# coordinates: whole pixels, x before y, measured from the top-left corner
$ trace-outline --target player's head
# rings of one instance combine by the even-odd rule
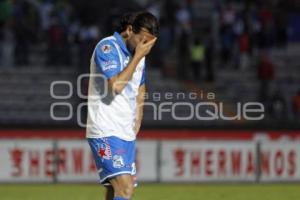
[[[117,30],[126,40],[127,46],[132,53],[139,41],[140,42],[145,36],[146,42],[153,39],[153,38],[158,36],[159,32],[159,24],[157,19],[155,16],[148,12],[136,12],[138,13],[133,13],[125,14],[122,18],[120,22],[119,26]]]

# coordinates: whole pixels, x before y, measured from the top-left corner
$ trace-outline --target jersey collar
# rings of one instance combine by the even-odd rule
[[[112,35],[116,38],[117,42],[121,48],[127,55],[131,55],[128,49],[127,48],[127,47],[123,40],[121,36],[118,32],[114,32],[114,35]]]

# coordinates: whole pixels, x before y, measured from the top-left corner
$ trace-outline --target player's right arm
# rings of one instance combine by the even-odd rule
[[[109,47],[113,49],[109,53],[105,52],[104,48],[100,46],[100,51],[96,51],[95,59],[97,64],[101,69],[104,74],[108,80],[108,87],[112,92],[116,94],[120,94],[124,88],[125,88],[129,81],[131,79],[136,67],[142,58],[146,56],[150,51],[156,40],[155,37],[153,40],[146,42],[146,40],[144,39],[136,45],[135,53],[133,57],[123,71],[121,71],[121,64],[119,60],[117,50],[113,48],[115,46],[111,45]]]

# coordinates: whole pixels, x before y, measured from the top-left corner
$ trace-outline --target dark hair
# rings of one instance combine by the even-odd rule
[[[148,12],[137,12],[133,13],[128,13],[122,16],[119,25],[117,29],[117,32],[121,33],[121,32],[125,31],[128,25],[131,25],[133,28],[133,32],[138,33],[140,32],[142,28],[144,28],[149,31],[152,35],[157,36],[158,36],[159,32],[159,23],[156,17],[152,14]]]

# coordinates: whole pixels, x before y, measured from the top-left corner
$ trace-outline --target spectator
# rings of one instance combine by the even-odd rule
[[[214,73],[213,64],[214,46],[212,36],[210,36],[210,31],[207,30],[206,33],[207,35],[205,43],[205,59],[206,77],[206,81],[209,82],[213,82],[214,80]]]
[[[16,1],[14,5],[14,15],[13,26],[15,41],[15,47],[14,52],[15,64],[18,65],[29,65],[30,45],[33,41],[34,29],[34,23],[32,20],[32,6],[26,1],[21,0],[23,1]]]
[[[287,39],[288,37],[287,33],[288,19],[287,14],[284,8],[278,8],[278,10],[275,16],[274,15],[276,27],[276,34],[277,46],[280,47],[285,47],[287,43]]]
[[[239,68],[243,70],[247,69],[249,65],[249,56],[250,42],[249,35],[245,30],[244,33],[240,36],[238,40],[239,48]]]
[[[85,26],[82,26],[80,30],[79,37],[80,44],[79,57],[80,58],[79,60],[80,72],[83,73],[88,73],[88,71],[90,63],[90,55],[92,54],[93,50],[93,49],[97,43],[100,36],[100,31],[97,26],[93,25],[89,25]]]
[[[12,13],[12,4],[7,0],[4,0],[0,1],[0,65],[6,66],[10,64],[11,64],[12,57],[11,52],[12,42],[12,38],[10,32],[10,30],[8,30],[8,22],[10,21]]]
[[[53,0],[43,0],[40,6],[39,7],[41,25],[41,29],[45,32],[47,32],[48,31],[51,24],[51,12],[52,14],[54,9],[54,5],[52,1]]]
[[[179,38],[178,53],[179,63],[177,66],[177,73],[178,79],[182,80],[186,80],[187,78],[187,68],[189,64],[190,60],[190,44],[189,42],[190,34],[183,30]]]
[[[184,30],[182,31],[190,32],[191,30],[191,15],[190,10],[186,7],[185,3],[182,3],[176,13],[176,19],[179,25],[180,30],[178,31]]]
[[[234,4],[230,3],[226,5],[225,9],[221,11],[221,20],[222,26],[228,27],[232,26],[235,21],[236,16],[236,12],[234,8],[233,9],[233,5]]]
[[[269,48],[273,46],[275,38],[274,23],[274,19],[272,11],[268,6],[264,5],[260,11],[259,14],[259,18],[261,22],[262,28],[260,35],[260,47],[263,48]]]
[[[169,56],[172,45],[172,29],[168,23],[167,25],[167,22],[165,18],[162,18],[160,21],[160,35],[158,39],[157,45],[157,51],[152,52],[155,53],[156,53],[157,65],[154,66],[157,67],[161,68],[164,76],[168,75],[170,74],[168,70],[168,56]]]
[[[274,72],[273,65],[269,59],[266,53],[267,52],[262,52],[262,53],[259,65],[258,66],[258,78],[260,82],[260,86],[259,97],[260,101],[265,103],[267,102],[269,98],[269,93],[268,95],[269,90],[269,86],[274,77]]]
[[[300,88],[295,96],[294,95],[293,102],[293,109],[295,120],[299,120],[300,118]]]
[[[249,31],[251,34],[250,36],[252,44],[251,43],[251,47],[256,48],[258,48],[260,45],[261,44],[260,39],[261,39],[260,37],[262,30],[262,26],[257,13],[258,12],[255,6],[253,5],[252,5],[249,10]],[[253,50],[252,48],[251,50]]]
[[[221,30],[221,43],[222,47],[221,51],[222,57],[221,57],[224,64],[226,64],[231,60],[232,56],[232,51],[234,44],[234,35],[232,29],[232,27],[224,26]]]
[[[191,54],[191,59],[190,57],[193,74],[193,76],[194,80],[198,81],[201,80],[202,69],[203,67],[205,55],[205,47],[202,42],[200,38],[198,37],[197,37],[191,46],[190,52]]]
[[[48,57],[47,64],[56,66],[62,64],[67,64],[68,51],[65,51],[67,44],[67,37],[66,32],[62,25],[56,12],[55,11],[52,15],[50,20],[51,20],[49,29],[48,34],[49,34],[48,39]]]
[[[172,29],[174,29],[176,22],[176,14],[177,6],[174,0],[165,0],[164,2],[163,0],[162,11],[163,16],[160,17],[164,17],[166,19],[166,23],[169,24]],[[173,35],[172,42],[173,42],[174,37]],[[171,31],[174,32],[174,30]]]
[[[161,1],[157,1],[159,0],[152,2],[151,1],[147,7],[148,12],[152,13],[157,19],[160,19],[161,18],[160,14],[161,16],[161,8],[162,6]]]
[[[286,119],[287,109],[287,108],[286,102],[282,94],[278,89],[273,95],[271,99],[270,106],[270,113],[273,119],[279,120],[283,120]]]
[[[233,47],[234,45],[234,36],[233,25],[236,19],[236,12],[234,8],[232,3],[230,3],[226,5],[225,9],[221,10],[220,16],[221,16],[220,20],[221,24],[220,32],[221,44],[221,53],[222,57],[221,57],[224,64],[226,64],[231,60]]]

